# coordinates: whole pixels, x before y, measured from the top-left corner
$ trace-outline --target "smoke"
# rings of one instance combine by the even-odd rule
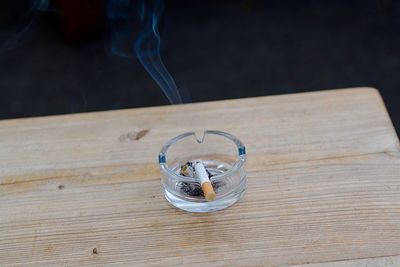
[[[112,52],[119,56],[133,58],[137,58],[141,64],[162,90],[172,105],[184,102],[175,82],[162,61],[160,53],[161,49],[161,40],[158,28],[158,24],[164,8],[162,0],[107,0],[107,12],[111,26],[112,40]],[[36,27],[40,12],[49,11],[50,0],[20,0],[24,2],[23,6],[20,1],[6,0],[1,0],[0,7],[0,12],[5,9],[8,16],[3,22],[0,13],[0,53],[4,51],[8,51],[15,48],[26,40]]]
[[[6,1],[1,3],[1,10],[6,12],[1,16],[2,20],[0,23],[0,52],[12,50],[22,43],[27,39],[29,35],[35,27],[34,27],[38,19],[38,11],[46,11],[49,6],[49,0],[30,0],[21,3],[21,1]]]
[[[138,1],[132,0],[108,0],[107,4],[108,14],[111,26],[112,34],[112,50],[114,54],[125,57],[136,57],[154,80],[162,90],[170,102],[170,103],[175,104],[183,103],[181,95],[174,80],[163,63],[160,53],[161,47],[161,40],[158,28],[158,24],[164,8],[162,0],[142,0]]]
[[[132,46],[134,39],[137,34],[137,29],[140,25],[140,12],[138,12],[140,1],[124,0],[107,0],[107,14],[110,22],[111,30],[111,36],[112,40],[111,45],[111,49],[114,54],[118,56],[131,58],[134,57]]]
[[[50,4],[49,0],[32,0],[34,9],[39,10],[37,11],[41,11],[43,12],[48,10],[50,5]]]

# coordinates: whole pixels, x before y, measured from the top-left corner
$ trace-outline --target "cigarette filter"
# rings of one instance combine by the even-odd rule
[[[200,180],[202,189],[206,200],[208,201],[212,201],[215,199],[216,195],[208,175],[203,163],[201,161],[197,161],[194,166],[196,175]]]

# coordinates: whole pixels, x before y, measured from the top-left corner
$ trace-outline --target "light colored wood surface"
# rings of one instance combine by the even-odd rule
[[[400,266],[400,161],[399,142],[380,96],[373,88],[350,89],[173,106],[160,107],[27,119],[0,121],[0,266],[186,266],[190,264],[205,266],[296,266],[300,267]],[[231,207],[220,212],[205,214],[186,213],[169,206],[160,193],[159,171],[156,160],[159,150],[165,141],[183,132],[216,129],[233,133],[245,143],[248,151],[248,190],[243,200]]]
[[[352,260],[348,260],[342,261],[342,260],[330,262],[323,263],[295,265],[291,265],[290,267],[382,267],[380,266],[389,267],[396,267],[400,266],[400,256],[389,256],[385,257],[380,257],[360,259]]]

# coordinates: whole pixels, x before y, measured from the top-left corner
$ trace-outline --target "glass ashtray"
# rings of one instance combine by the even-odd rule
[[[245,168],[246,154],[245,147],[239,139],[228,133],[220,131],[208,130],[202,134],[201,138],[194,132],[187,132],[176,137],[167,142],[162,148],[159,155],[159,162],[161,173],[161,182],[166,199],[174,206],[183,210],[194,212],[208,212],[220,210],[230,206],[239,200],[244,194],[246,187],[246,172]]]

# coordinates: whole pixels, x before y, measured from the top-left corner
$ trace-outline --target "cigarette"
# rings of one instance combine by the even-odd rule
[[[208,201],[212,201],[214,200],[216,196],[215,192],[211,183],[208,175],[203,163],[200,161],[196,161],[194,166],[195,170],[195,174],[197,175],[200,180],[202,189],[206,200]]]
[[[192,164],[191,162],[187,162],[186,164],[182,165],[180,171],[180,175],[184,176],[193,177],[194,177],[194,173],[193,169]]]

